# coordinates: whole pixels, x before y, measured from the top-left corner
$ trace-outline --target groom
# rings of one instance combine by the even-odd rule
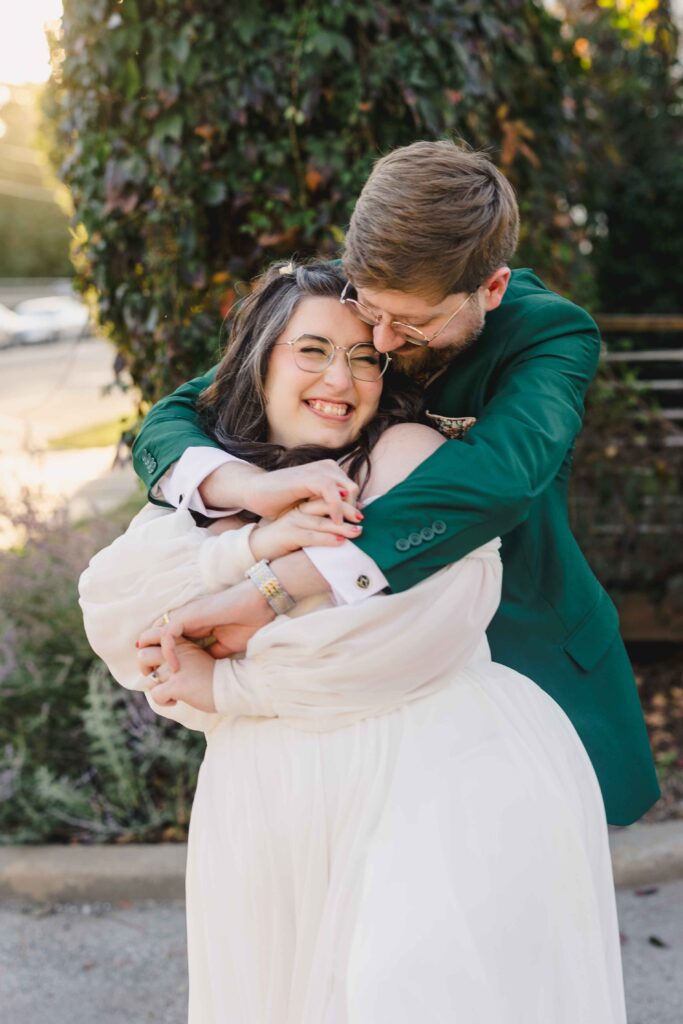
[[[366,508],[362,538],[337,549],[319,547],[278,559],[272,567],[283,587],[296,599],[331,588],[338,602],[361,600],[385,588],[402,591],[495,537],[501,535],[504,576],[502,602],[487,634],[494,659],[532,678],[563,707],[581,737],[598,776],[610,822],[625,825],[642,815],[658,796],[657,781],[632,671],[619,633],[617,610],[590,570],[569,528],[567,494],[574,444],[581,427],[584,396],[598,365],[600,341],[596,325],[584,311],[545,288],[530,270],[508,270],[517,242],[518,212],[512,188],[487,157],[447,141],[418,143],[395,150],[377,163],[355,206],[342,259],[350,283],[342,297],[363,320],[374,325],[374,344],[424,387],[427,416],[446,436],[463,438],[443,445],[400,485]],[[246,487],[261,470],[234,461],[203,432],[193,403],[212,378],[212,371],[154,406],[134,446],[135,467],[153,496],[211,514],[235,504],[236,482]],[[248,621],[255,630],[273,615],[256,586],[248,586],[243,616],[225,621]],[[453,607],[453,630],[457,630],[460,610]]]

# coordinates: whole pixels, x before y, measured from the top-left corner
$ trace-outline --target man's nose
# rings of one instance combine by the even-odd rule
[[[389,322],[382,321],[373,327],[373,339],[376,349],[380,352],[385,353],[390,352],[399,348],[405,344],[404,339],[394,330]]]

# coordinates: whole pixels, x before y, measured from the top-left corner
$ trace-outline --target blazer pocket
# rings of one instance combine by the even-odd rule
[[[605,591],[601,590],[598,600],[591,610],[570,634],[563,645],[563,649],[579,667],[588,672],[595,668],[610,647],[619,629],[619,616],[613,603]]]

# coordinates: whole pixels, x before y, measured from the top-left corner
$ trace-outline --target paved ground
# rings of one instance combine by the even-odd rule
[[[187,987],[185,960],[184,913],[182,904],[73,904],[44,908],[6,904],[0,906],[0,1003],[3,1020],[25,1024],[184,1024]],[[618,896],[629,1019],[629,1024],[680,1024],[683,1019],[683,880],[639,891],[620,890]]]
[[[131,469],[111,473],[115,447],[94,448],[81,451],[48,451],[47,444],[50,439],[91,426],[106,423],[128,414],[134,408],[132,396],[115,389],[106,395],[102,390],[112,384],[114,349],[107,341],[93,339],[16,347],[0,350],[0,499],[13,504],[19,501],[22,490],[27,489],[35,495],[39,507],[46,511],[68,501],[75,518],[119,504],[129,495],[135,485]],[[0,524],[0,545],[12,543],[15,538],[6,522]]]

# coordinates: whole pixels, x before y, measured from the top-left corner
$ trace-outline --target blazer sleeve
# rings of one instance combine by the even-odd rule
[[[170,395],[156,403],[146,417],[133,446],[133,467],[147,490],[150,501],[161,504],[152,497],[151,490],[172,464],[176,462],[188,447],[220,447],[202,428],[196,404],[199,394],[212,383],[216,371],[215,367],[207,373],[183,385]]]
[[[525,519],[533,503],[557,475],[582,425],[585,393],[597,369],[600,351],[599,330],[586,312],[561,300],[548,302],[535,312],[527,327],[522,323],[505,351],[493,380],[489,398],[477,422],[464,439],[446,442],[402,483],[366,508],[363,536],[355,543],[379,565],[394,591],[404,590],[495,537],[506,534]],[[529,337],[519,337],[526,330]]]

